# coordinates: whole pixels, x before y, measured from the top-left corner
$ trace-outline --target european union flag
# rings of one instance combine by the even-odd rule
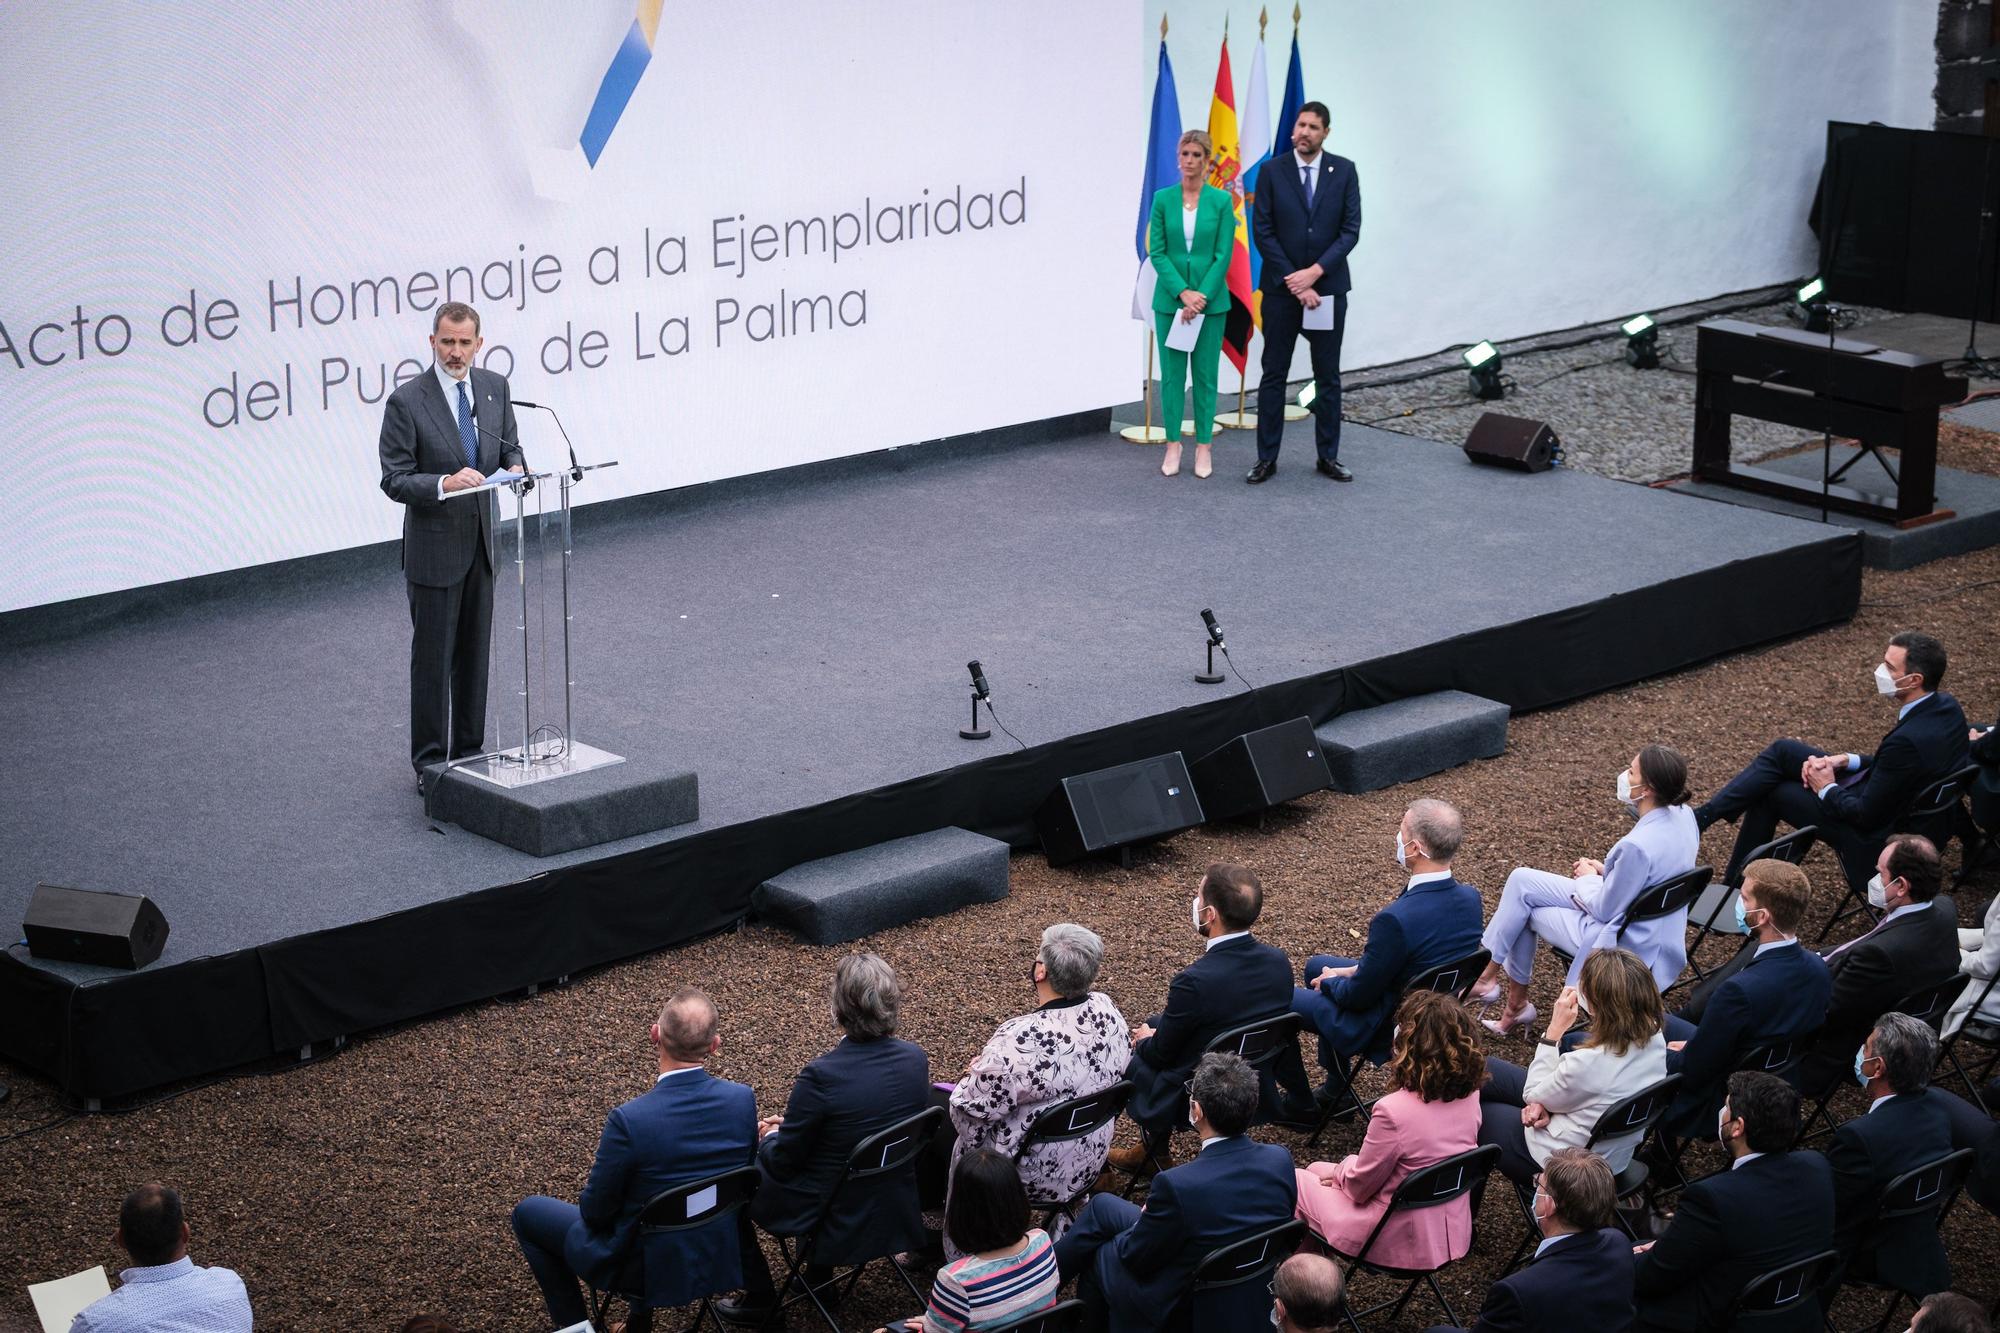
[[[1137,215],[1136,248],[1138,259],[1145,260],[1148,254],[1148,224],[1154,194],[1179,182],[1178,144],[1182,129],[1177,95],[1165,41],[1162,37],[1152,108],[1145,170]]]

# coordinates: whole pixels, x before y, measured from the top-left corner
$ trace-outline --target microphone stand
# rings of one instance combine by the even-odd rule
[[[979,726],[979,705],[986,696],[981,693],[978,687],[973,685],[971,697],[971,723],[969,727],[961,728],[959,732],[961,738],[969,740],[981,740],[990,738],[991,731]]]
[[[1980,183],[1979,220],[1975,230],[1972,296],[1967,346],[1963,358],[1968,370],[1982,376],[1992,376],[2000,369],[1981,355],[1977,347],[1977,333],[1981,303],[1990,295],[1984,288],[1986,268],[1988,225],[1994,216],[1993,197],[1993,137],[1986,139]]]
[[[574,747],[573,726],[573,676],[571,652],[571,621],[570,588],[573,557],[571,490],[584,479],[585,473],[617,466],[617,459],[583,466],[579,464],[573,444],[553,407],[515,398],[514,405],[548,412],[557,426],[566,446],[570,466],[559,474],[560,516],[562,540],[561,589],[561,613],[563,637],[564,687],[564,734],[566,750]]]

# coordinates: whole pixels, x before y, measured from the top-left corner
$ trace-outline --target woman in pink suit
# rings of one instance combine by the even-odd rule
[[[1450,996],[1425,990],[1405,997],[1398,1010],[1388,1073],[1390,1091],[1375,1103],[1360,1151],[1337,1163],[1317,1162],[1298,1172],[1298,1216],[1339,1254],[1357,1258],[1388,1207],[1393,1191],[1410,1173],[1476,1147],[1481,1125],[1480,1087],[1488,1077],[1473,1021]],[[1387,1224],[1367,1256],[1371,1264],[1430,1270],[1466,1254],[1472,1239],[1470,1196],[1439,1206],[1399,1213]]]

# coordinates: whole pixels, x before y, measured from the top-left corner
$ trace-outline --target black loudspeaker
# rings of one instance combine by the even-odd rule
[[[150,964],[160,956],[170,931],[162,911],[144,895],[92,891],[42,884],[36,887],[22,927],[33,957],[133,969]]]
[[[1470,461],[1530,472],[1546,471],[1552,467],[1559,441],[1552,429],[1544,422],[1487,412],[1475,422],[1463,447]]]
[[[1205,822],[1183,755],[1179,751],[1064,779],[1038,809],[1035,823],[1050,865],[1059,865],[1147,838],[1170,834]]]
[[[1302,717],[1241,735],[1193,762],[1189,769],[1201,806],[1212,821],[1262,811],[1278,804],[1332,786],[1332,777],[1309,718]]]

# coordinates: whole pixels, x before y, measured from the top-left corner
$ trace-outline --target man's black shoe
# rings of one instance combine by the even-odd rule
[[[1321,474],[1339,482],[1349,482],[1353,479],[1351,472],[1337,461],[1331,461],[1322,459],[1317,462],[1317,469]]]
[[[710,1308],[720,1321],[729,1326],[753,1328],[775,1328],[780,1326],[780,1312],[772,1308],[751,1305],[746,1299],[727,1297],[715,1300]]]
[[[1259,484],[1269,479],[1275,472],[1275,462],[1260,460],[1250,469],[1245,478],[1247,484]]]

